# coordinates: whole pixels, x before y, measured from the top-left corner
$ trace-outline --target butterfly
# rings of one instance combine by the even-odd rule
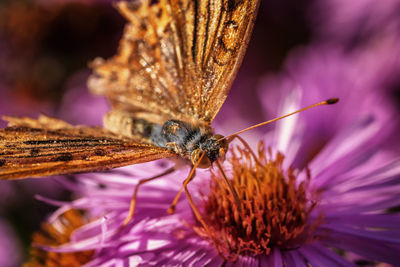
[[[164,0],[154,1],[146,0],[131,2],[123,1],[118,3],[118,8],[128,21],[116,55],[109,60],[95,59],[92,64],[94,72],[88,81],[88,86],[94,93],[106,96],[112,105],[111,111],[104,117],[105,127],[73,126],[58,119],[42,116],[36,120],[28,118],[2,117],[10,123],[7,128],[0,130],[0,179],[13,179],[102,170],[164,158],[179,156],[193,163],[198,161],[202,152],[208,151],[199,166],[207,166],[223,155],[226,149],[225,141],[218,142],[219,136],[214,135],[211,123],[226,98],[242,59],[250,37],[259,4],[259,0],[210,0],[204,1],[182,0]]]
[[[194,213],[209,234],[208,228],[190,195],[186,185],[194,178],[196,168],[208,168],[215,162],[220,171],[224,173],[218,160],[223,160],[230,141],[237,137],[246,147],[247,144],[238,134],[318,105],[333,104],[337,99],[331,99],[269,121],[258,124],[226,137],[214,133],[211,124],[225,100],[244,56],[256,17],[259,0],[145,0],[132,2],[122,1],[116,5],[128,21],[116,55],[108,60],[97,58],[91,64],[94,71],[87,84],[94,94],[105,95],[112,107],[104,118],[104,127],[74,126],[61,120],[42,115],[37,119],[9,117],[2,117],[9,122],[8,127],[0,130],[0,179],[14,179],[103,170],[165,158],[180,158],[193,166],[168,211],[173,212],[180,195],[184,190]],[[123,226],[127,225],[133,217],[138,189],[141,184],[161,177],[174,171],[173,167],[153,177],[140,180],[134,191],[129,212]],[[224,174],[225,180],[230,188],[234,198],[238,202],[237,194]],[[217,240],[209,235],[221,256]]]

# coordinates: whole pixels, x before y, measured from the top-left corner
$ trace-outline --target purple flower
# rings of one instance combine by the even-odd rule
[[[0,237],[1,235],[0,242],[0,266],[17,266],[21,263],[22,257],[21,245],[16,236],[14,231],[10,225],[5,220],[1,219],[0,222]]]
[[[88,71],[81,71],[71,75],[66,84],[67,91],[63,98],[61,103],[58,108],[58,117],[72,124],[86,125],[97,126],[102,125],[102,119],[104,115],[108,110],[109,106],[104,97],[94,96],[86,89],[86,82],[89,75]]]
[[[37,116],[40,112],[45,112],[48,114],[53,114],[53,106],[49,103],[37,103],[33,101],[27,97],[25,98],[12,92],[13,91],[1,84],[0,80],[0,116],[6,115],[23,116]],[[6,127],[6,122],[0,119],[0,128]]]
[[[39,245],[49,245],[56,246],[61,245],[69,241],[72,232],[76,229],[89,222],[88,219],[84,213],[76,210],[69,210],[58,217],[57,220],[51,223],[42,223],[42,231],[38,232],[33,235],[33,242]],[[90,250],[72,253],[59,253],[49,252],[33,246],[30,250],[31,259],[24,266],[28,267],[51,266],[80,266],[86,263],[93,257],[94,251]]]
[[[196,177],[189,187],[196,204],[200,209],[212,235],[216,238],[219,250],[226,256],[236,258],[238,265],[267,264],[274,266],[309,266],[352,266],[351,262],[339,255],[349,251],[367,260],[397,264],[400,251],[400,215],[387,211],[399,205],[398,193],[400,185],[400,159],[378,149],[382,126],[379,119],[372,116],[361,116],[351,124],[336,131],[319,153],[302,169],[291,169],[292,161],[299,152],[299,141],[308,134],[304,127],[292,127],[304,123],[304,117],[299,116],[279,122],[275,130],[266,135],[264,142],[265,151],[261,146],[255,159],[249,151],[242,149],[232,151],[223,167],[239,195],[241,206],[240,211],[217,171],[198,170]],[[147,178],[162,172],[171,166],[170,162],[158,161],[122,168],[110,173],[84,174],[76,176],[76,180],[60,179],[61,183],[79,196],[73,202],[59,202],[42,198],[49,203],[62,206],[50,219],[50,223],[69,209],[85,210],[92,221],[71,233],[70,242],[57,247],[43,247],[49,251],[67,253],[94,250],[94,256],[85,266],[145,265],[170,266],[179,264],[184,265],[202,266],[207,265],[216,266],[224,264],[224,259],[219,256],[208,235],[195,218],[184,197],[179,201],[176,212],[171,216],[166,212],[188,171],[184,168],[140,188],[135,217],[122,231],[120,226],[127,215],[133,190],[139,179]],[[285,113],[301,103],[299,93],[294,90],[287,95],[280,112]],[[339,105],[323,109],[340,109]]]
[[[321,13],[333,25],[321,25],[320,37],[332,40],[337,39],[348,45],[354,45],[354,35],[359,32],[365,43],[352,50],[343,49],[326,41],[291,54],[285,66],[285,73],[263,80],[260,95],[269,118],[324,99],[338,96],[342,100],[337,106],[310,111],[277,123],[273,130],[267,133],[255,157],[248,151],[243,149],[231,150],[224,168],[241,199],[239,209],[217,170],[211,172],[199,170],[189,188],[222,254],[237,261],[225,265],[312,266],[352,266],[354,261],[361,260],[398,264],[397,256],[400,252],[400,216],[390,210],[399,206],[400,158],[392,152],[397,140],[392,135],[397,126],[392,122],[394,112],[382,91],[397,81],[399,66],[397,35],[393,34],[397,26],[394,0],[389,5],[372,9],[351,7],[364,4],[343,5],[339,2],[326,1],[320,5],[331,3],[336,8],[328,17]],[[185,198],[179,201],[176,212],[171,216],[166,212],[188,173],[188,168],[184,168],[140,188],[135,217],[124,229],[120,228],[128,213],[132,193],[139,180],[162,172],[172,166],[170,162],[159,161],[122,168],[108,173],[83,174],[70,179],[58,178],[59,182],[76,194],[76,201],[61,202],[39,197],[44,201],[60,207],[49,219],[50,224],[57,226],[68,210],[85,210],[85,218],[91,218],[85,225],[73,224],[73,229],[61,232],[66,242],[53,243],[49,242],[40,243],[37,248],[54,253],[59,257],[77,257],[78,253],[90,251],[90,258],[80,262],[90,266],[141,265],[172,266],[176,265],[211,266],[225,264],[210,238],[210,234],[199,224]],[[72,92],[71,98],[65,102],[67,106],[76,101]],[[257,138],[246,137],[249,143],[256,144]],[[380,35],[377,30],[380,24],[384,29]],[[73,120],[79,117],[65,112]],[[226,122],[220,121],[227,134]],[[280,94],[267,88],[280,89]],[[369,15],[374,10],[378,16]],[[223,116],[224,120],[229,121],[229,116]],[[340,12],[346,6],[346,12]]]
[[[391,83],[398,78],[400,71],[400,61],[394,64],[396,60],[391,57],[400,53],[400,49],[394,49],[394,42],[383,42],[375,47],[351,53],[346,52],[334,45],[315,45],[297,51],[288,57],[285,66],[285,72],[265,77],[261,84],[260,98],[264,104],[265,111],[269,116],[274,117],[282,114],[281,108],[287,98],[299,98],[298,103],[295,107],[299,108],[334,96],[339,98],[338,108],[324,108],[317,111],[300,113],[301,123],[296,125],[296,129],[304,128],[305,135],[295,134],[299,140],[296,144],[301,152],[296,154],[297,158],[294,161],[295,166],[303,166],[344,128],[351,127],[358,121],[372,117],[379,126],[380,132],[370,142],[383,147],[389,145],[391,149],[397,146],[396,138],[393,134],[399,127],[396,121],[396,111],[391,99],[387,98],[387,90]],[[275,92],[276,88],[280,89],[280,95]]]
[[[390,0],[380,3],[371,0],[353,1],[351,3],[341,0],[324,0],[320,1],[315,1],[311,6],[308,18],[312,21],[311,28],[316,34],[313,43],[324,44],[339,48],[347,53],[343,56],[348,56],[354,61],[358,61],[359,66],[354,66],[358,72],[366,82],[370,76],[372,84],[366,83],[367,87],[368,86],[378,86],[380,90],[384,90],[393,100],[394,96],[398,95],[400,80],[400,50],[398,45],[400,38],[400,2],[396,0]],[[378,80],[381,84],[375,84]]]
[[[350,3],[344,0],[323,0],[314,2],[309,14],[310,19],[313,23],[314,30],[321,40],[328,40],[332,42],[339,42],[348,46],[361,45],[365,42],[376,38],[380,39],[389,32],[399,34],[400,18],[400,2],[396,0],[388,0],[383,3],[370,0],[355,0]]]

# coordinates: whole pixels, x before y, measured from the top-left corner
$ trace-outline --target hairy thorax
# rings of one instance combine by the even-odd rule
[[[211,163],[219,158],[225,153],[226,147],[225,142],[221,143],[219,140],[222,136],[213,134],[213,130],[210,126],[196,125],[187,122],[176,120],[168,120],[161,124],[155,123],[145,119],[133,117],[128,113],[118,112],[113,112],[106,115],[104,123],[106,128],[111,131],[122,135],[129,138],[138,139],[155,146],[167,148],[184,158],[189,160],[194,164],[199,158],[202,152],[205,151],[206,159],[199,167],[208,167]]]

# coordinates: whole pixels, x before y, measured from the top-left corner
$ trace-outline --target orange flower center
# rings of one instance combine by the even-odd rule
[[[42,232],[36,232],[33,237],[33,243],[39,245],[44,245],[54,247],[64,244],[70,241],[70,239],[72,232],[85,224],[89,222],[82,213],[77,210],[69,210],[59,217],[55,223],[46,223],[42,225]],[[94,250],[85,251],[64,253],[47,251],[36,247],[31,247],[30,252],[30,257],[29,261],[23,267],[57,266],[66,266],[70,267],[81,266],[90,261],[94,254]]]
[[[210,185],[210,193],[205,202],[205,220],[216,239],[220,241],[221,249],[229,255],[234,256],[242,254],[258,255],[263,254],[268,255],[275,246],[283,249],[291,249],[297,247],[310,239],[315,228],[320,222],[309,223],[309,215],[315,205],[307,197],[306,193],[310,174],[304,182],[297,184],[295,172],[290,168],[285,171],[282,166],[284,158],[282,154],[277,153],[274,159],[268,160],[263,145],[260,144],[257,156],[246,150],[238,148],[230,160],[232,170],[227,175],[239,198],[240,208],[236,204],[234,197],[221,173],[214,173]],[[270,159],[273,155],[269,150]]]

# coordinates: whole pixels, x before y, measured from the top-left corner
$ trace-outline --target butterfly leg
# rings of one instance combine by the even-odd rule
[[[188,176],[184,181],[182,187],[175,198],[169,210],[169,213],[171,208],[173,208],[172,212],[173,212],[175,205],[181,194],[183,189],[184,189],[188,200],[191,207],[198,221],[201,223],[205,230],[207,234],[211,239],[213,243],[213,244],[217,250],[218,254],[226,260],[232,260],[225,257],[220,249],[220,247],[217,241],[213,235],[211,233],[208,226],[204,220],[202,216],[194,202],[187,187],[190,182],[194,179],[195,175],[195,171],[202,159],[205,155],[205,152],[203,152],[199,159],[196,163],[192,168]]]
[[[164,176],[171,173],[175,170],[175,166],[168,169],[164,172],[150,178],[145,179],[141,179],[136,186],[130,203],[130,207],[128,215],[124,221],[122,225],[122,227],[126,226],[132,219],[134,216],[135,209],[137,196],[139,188],[142,184],[149,182],[156,179]]]
[[[168,209],[168,213],[171,214],[173,214],[175,211],[176,206],[184,189],[184,185],[182,185],[182,186],[176,195],[172,203]],[[190,182],[195,176],[195,168],[192,167],[192,169],[190,173],[189,174],[188,178],[191,177],[191,179],[187,182]],[[192,173],[193,171],[193,175]]]
[[[207,234],[211,239],[219,255],[225,259],[226,260],[235,260],[233,259],[229,259],[223,255],[223,254],[217,241],[213,235],[211,233],[207,224],[204,220],[202,216],[192,198],[187,186],[188,186],[189,182],[191,182],[195,176],[194,173],[196,173],[192,170],[194,170],[196,166],[194,166],[188,177],[184,180],[183,185],[184,190],[190,205],[198,221],[201,223],[205,230]]]

